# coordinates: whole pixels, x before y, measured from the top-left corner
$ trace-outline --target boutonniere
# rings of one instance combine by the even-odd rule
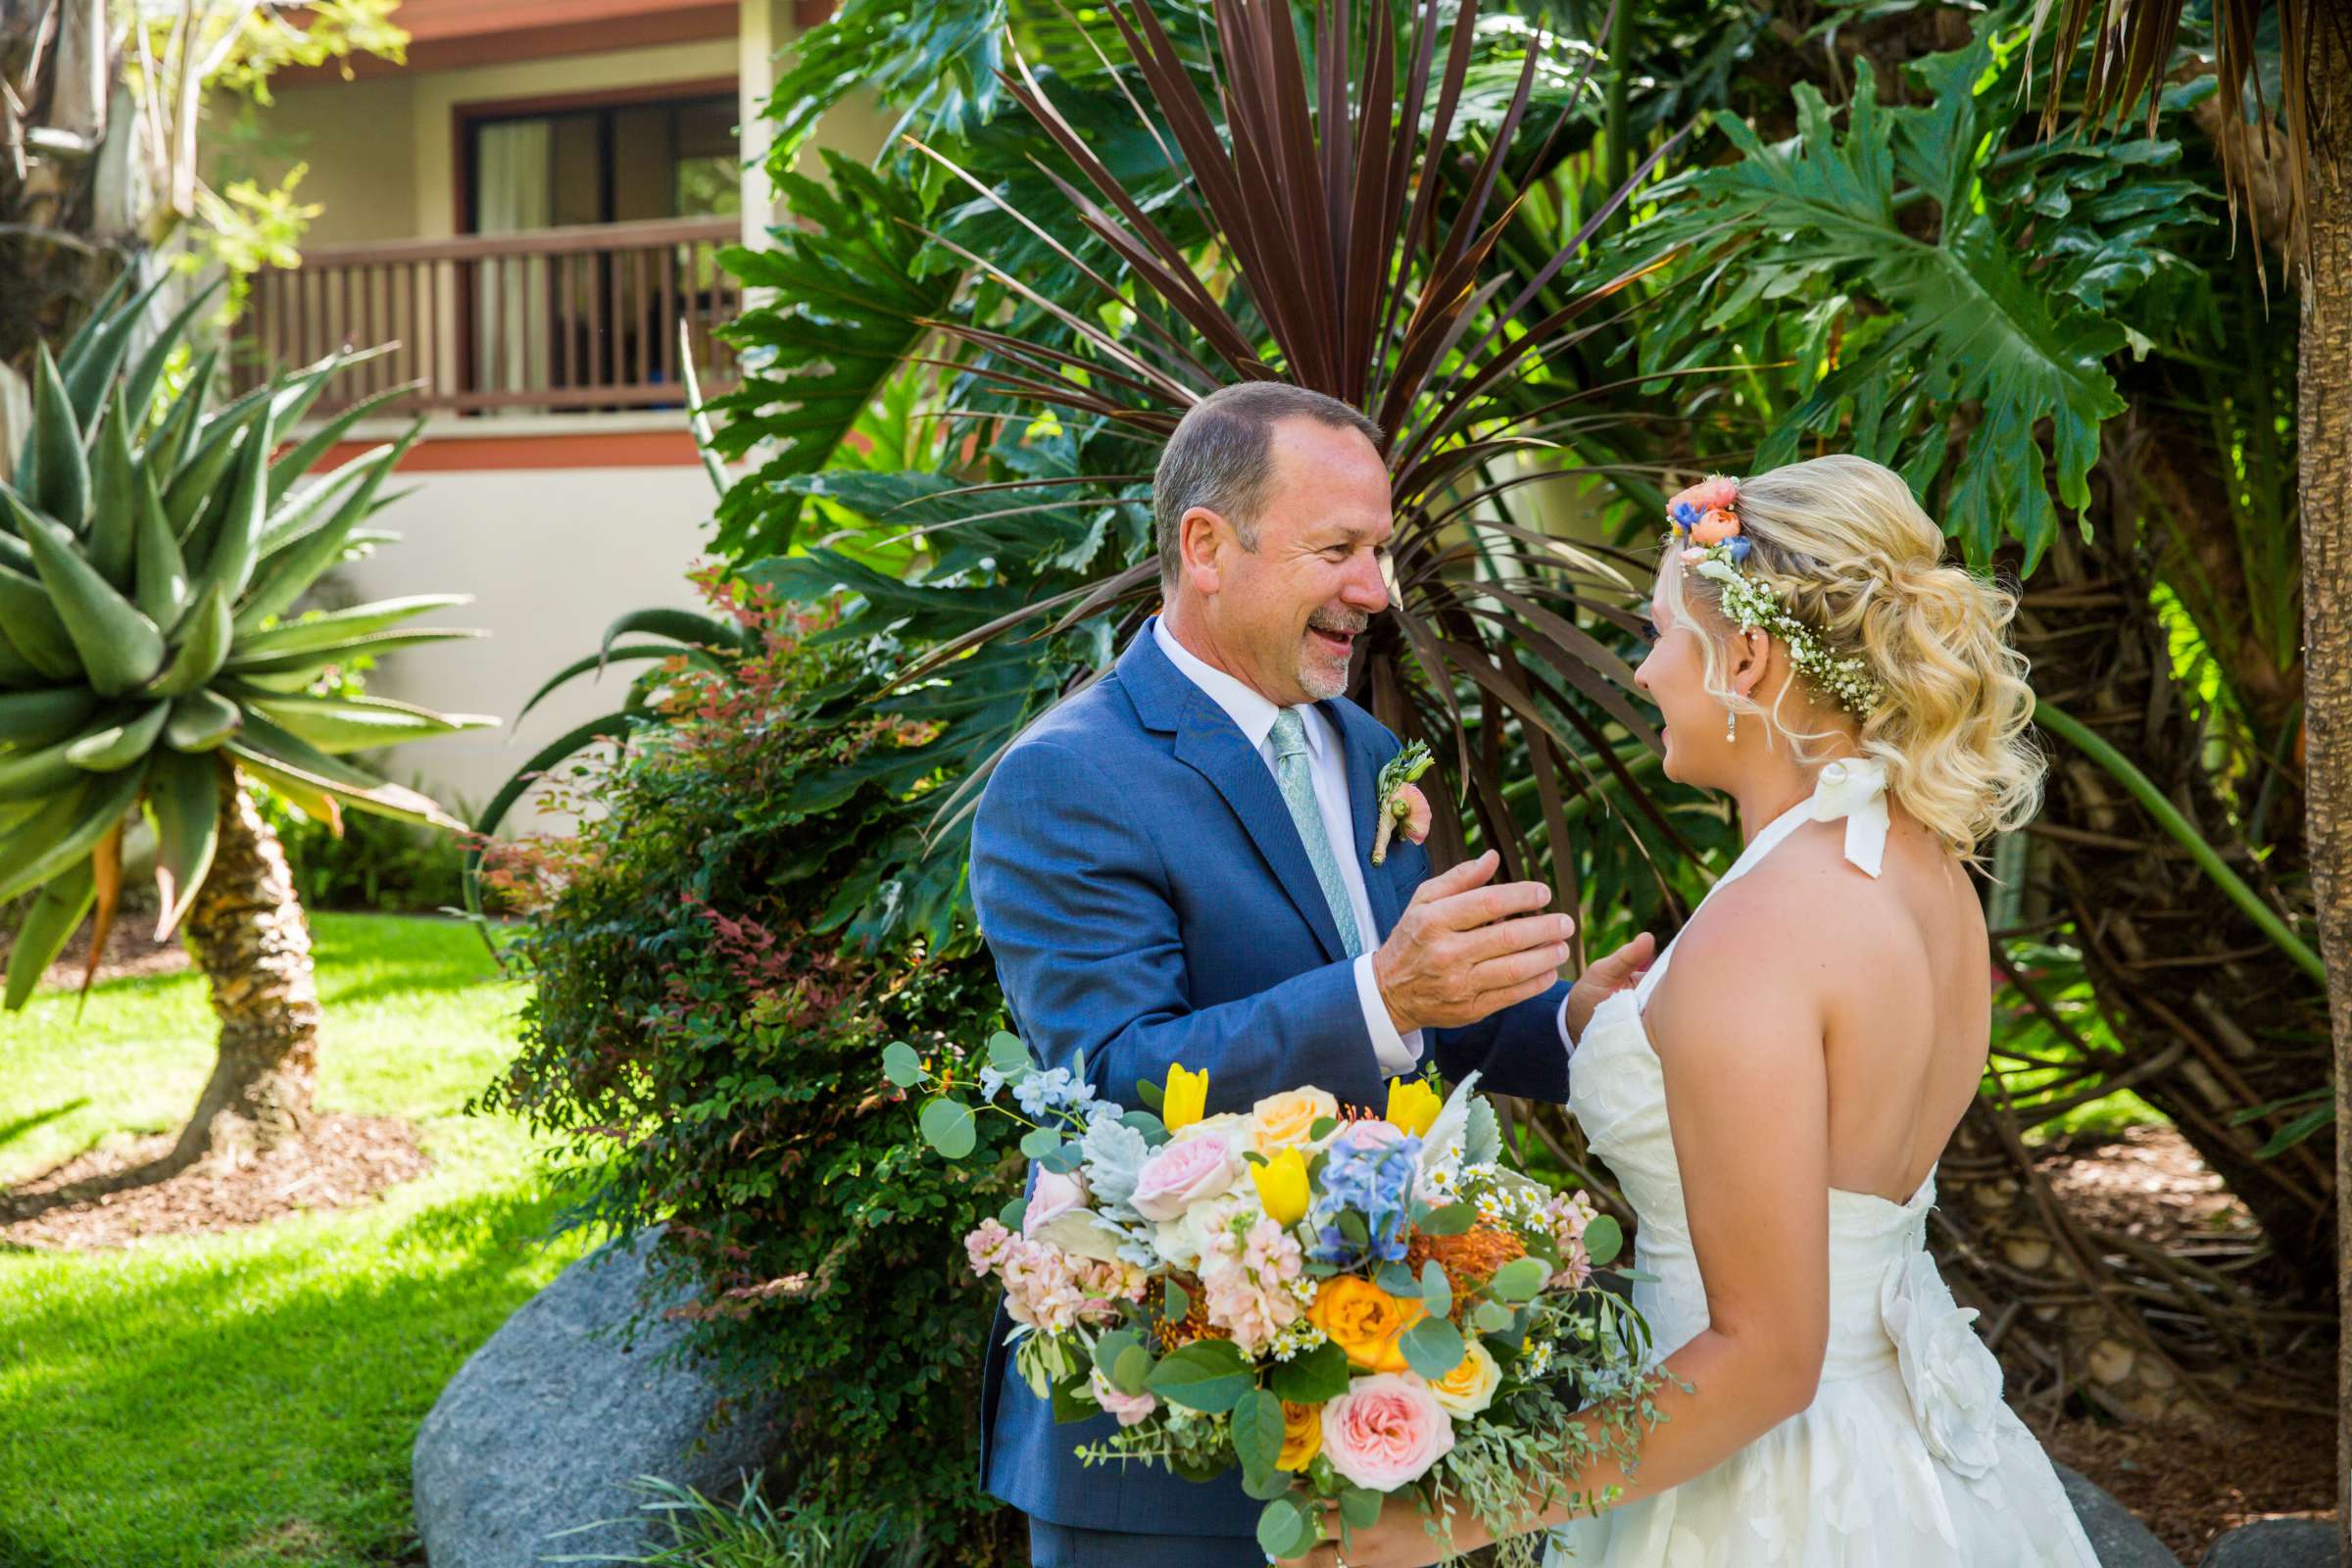
[[[1376,782],[1376,831],[1370,861],[1376,866],[1384,863],[1392,834],[1400,829],[1407,842],[1420,845],[1426,838],[1432,821],[1431,806],[1414,781],[1432,766],[1433,757],[1424,741],[1411,741],[1382,767]]]

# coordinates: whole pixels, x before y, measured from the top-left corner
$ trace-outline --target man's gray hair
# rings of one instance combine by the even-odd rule
[[[1326,395],[1278,381],[1249,381],[1219,389],[1191,408],[1168,439],[1154,472],[1153,507],[1162,585],[1172,588],[1181,564],[1179,526],[1185,514],[1196,507],[1215,512],[1234,522],[1245,549],[1256,550],[1258,517],[1271,469],[1272,430],[1281,419],[1303,416],[1332,427],[1355,429],[1379,448],[1383,438],[1378,423],[1354,408]]]

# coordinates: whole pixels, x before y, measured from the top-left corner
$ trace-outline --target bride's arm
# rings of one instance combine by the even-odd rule
[[[1638,1463],[1630,1473],[1613,1459],[1565,1480],[1568,1493],[1594,1495],[1614,1486],[1621,1503],[1663,1492],[1713,1467],[1813,1402],[1828,1336],[1827,1077],[1823,1047],[1823,995],[1832,954],[1844,948],[1810,918],[1792,918],[1788,898],[1762,899],[1764,876],[1754,874],[1716,896],[1706,920],[1684,934],[1672,968],[1648,1002],[1643,1020],[1665,1068],[1667,1102],[1710,1325],[1669,1357],[1653,1402],[1662,1421],[1642,1437]],[[1410,1568],[1439,1558],[1415,1502],[1393,1501],[1376,1528],[1356,1534],[1346,1555],[1348,1568]],[[1457,1513],[1453,1540],[1466,1552],[1490,1539],[1475,1522]],[[1531,1528],[1562,1524],[1584,1511],[1557,1502],[1532,1520]],[[1582,1418],[1596,1446],[1606,1443],[1606,1423],[1592,1412]]]

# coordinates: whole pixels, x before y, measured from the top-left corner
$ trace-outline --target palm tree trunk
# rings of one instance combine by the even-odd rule
[[[216,858],[190,908],[182,937],[209,980],[213,1005],[221,1022],[218,1059],[211,1079],[167,1164],[270,1146],[301,1136],[308,1128],[317,1072],[320,1011],[316,989],[311,937],[282,848],[230,764],[224,760]]]
[[[2352,23],[2315,7],[2308,74],[2311,94],[2306,260],[2298,381],[2298,439],[2303,528],[2308,773],[2306,831],[2322,955],[2327,966],[2337,1126],[2352,1129],[2352,545],[2344,532],[2352,523]],[[2340,1202],[2336,1211],[2338,1311],[2345,1314],[2339,1361],[2339,1411],[2352,1399],[2352,1218]],[[2345,1553],[2352,1558],[2352,1428],[2339,1424],[2339,1504]],[[2336,1149],[2337,1192],[2352,1192],[2352,1153],[2339,1134]]]

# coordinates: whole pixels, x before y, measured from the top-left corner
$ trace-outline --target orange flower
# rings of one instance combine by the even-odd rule
[[[1320,1406],[1315,1404],[1296,1404],[1286,1400],[1283,1404],[1284,1420],[1284,1435],[1276,1469],[1288,1472],[1302,1472],[1320,1451],[1322,1445]]]
[[[1401,1335],[1427,1313],[1421,1301],[1396,1298],[1367,1280],[1348,1275],[1337,1275],[1323,1281],[1309,1314],[1310,1321],[1347,1353],[1352,1365],[1369,1371],[1399,1373],[1408,1369],[1397,1341]]]

